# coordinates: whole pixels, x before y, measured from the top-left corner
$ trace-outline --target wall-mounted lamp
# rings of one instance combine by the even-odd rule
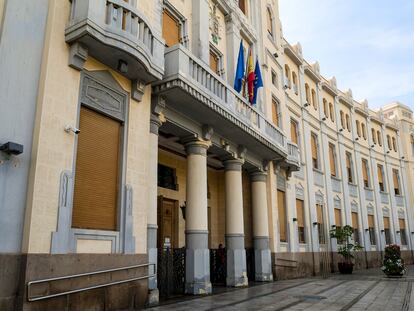
[[[386,231],[383,229],[382,228],[381,233],[384,233]]]
[[[343,128],[339,129],[339,132],[342,132],[343,130]]]
[[[357,137],[354,139],[357,141],[360,139]]]
[[[276,58],[278,58],[280,56],[276,53],[275,53],[272,55]]]
[[[317,222],[313,222],[313,226],[317,226],[318,223]]]
[[[323,116],[322,121],[326,121],[326,117],[324,117]]]
[[[400,234],[400,231],[396,231],[396,234]]]
[[[1,145],[0,146],[0,151],[1,151],[9,155],[18,155],[22,153],[23,153],[23,145],[13,142],[8,142]]]
[[[405,156],[402,156],[401,159],[405,159]]]
[[[295,222],[297,221],[297,218],[293,218],[292,221]]]
[[[371,144],[371,148],[374,148],[375,147],[374,143],[372,146]]]
[[[367,228],[366,227],[365,232],[369,232],[369,229]]]
[[[334,229],[336,228],[336,225],[334,225],[330,226]]]
[[[414,234],[414,232],[411,232],[411,234]]]
[[[389,150],[385,153],[389,154],[391,152]]]
[[[182,210],[182,214],[184,221],[186,218],[186,200],[183,205],[180,206],[181,212]]]
[[[77,135],[80,133],[80,129],[74,127],[70,125],[66,125],[68,126],[65,126],[64,131],[65,129],[65,132],[69,133],[71,132]]]

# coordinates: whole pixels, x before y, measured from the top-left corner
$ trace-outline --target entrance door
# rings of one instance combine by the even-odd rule
[[[172,249],[178,247],[178,201],[165,198],[163,196],[159,196],[158,201],[158,231],[157,246],[159,249],[168,247]]]

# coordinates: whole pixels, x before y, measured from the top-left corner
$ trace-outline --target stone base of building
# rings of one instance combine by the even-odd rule
[[[131,278],[148,275],[147,268],[130,269],[117,272],[105,273],[93,276],[76,278],[39,284],[33,284],[29,293],[26,285],[30,281],[117,268],[135,265],[147,262],[147,254],[126,255],[116,254],[69,254],[61,255],[39,254],[0,254],[0,311],[19,311],[92,310],[127,310],[143,308],[147,303],[148,290],[147,279],[129,282],[48,299],[28,302],[28,294],[32,297],[48,294],[48,289],[50,294],[106,283],[125,280]]]

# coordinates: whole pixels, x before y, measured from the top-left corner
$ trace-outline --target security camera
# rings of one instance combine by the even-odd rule
[[[66,130],[64,131],[68,133],[72,132],[77,135],[78,134],[80,133],[80,129],[76,128],[72,126],[68,125],[69,126],[66,126],[64,130]]]

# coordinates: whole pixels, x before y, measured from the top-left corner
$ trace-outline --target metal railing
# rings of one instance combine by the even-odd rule
[[[27,300],[30,302],[52,298],[66,295],[85,291],[104,287],[121,284],[138,280],[147,279],[152,277],[156,277],[156,263],[146,263],[144,264],[134,265],[125,267],[110,269],[84,273],[70,275],[66,276],[56,277],[31,281],[27,283]],[[116,281],[95,285],[62,292],[40,296],[31,296],[31,286],[37,284],[45,283],[54,281],[58,281],[76,278],[89,276],[120,271],[146,267],[150,266],[154,266],[154,273],[142,276],[130,278],[122,280]]]

